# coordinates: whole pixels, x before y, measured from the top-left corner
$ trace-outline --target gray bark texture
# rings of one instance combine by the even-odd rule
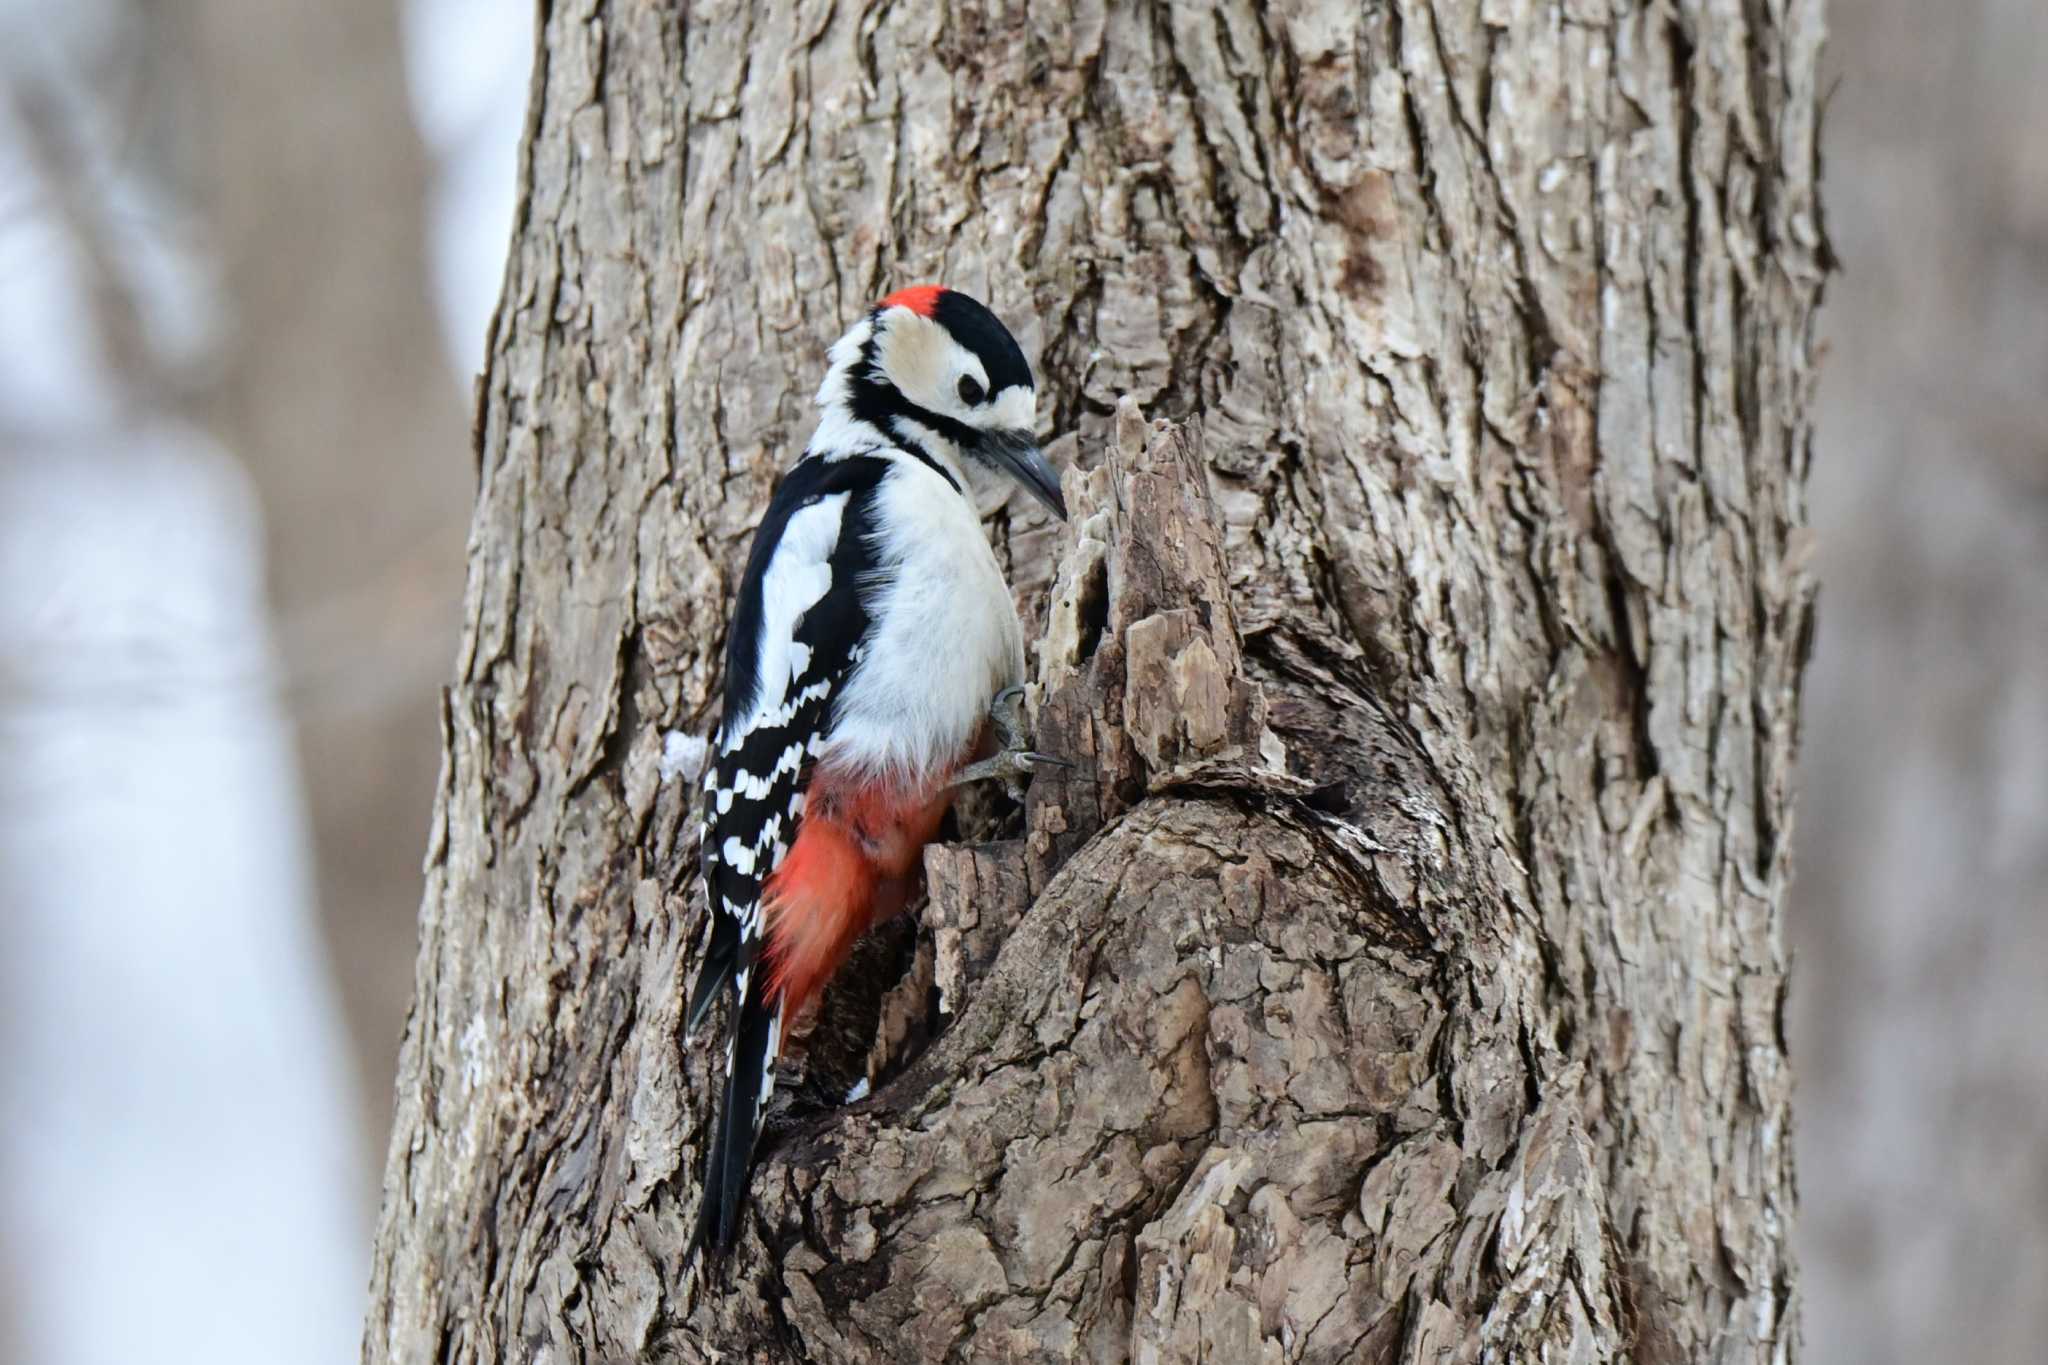
[[[478,416],[479,485],[461,654],[444,709],[444,761],[364,1349],[366,1361],[1789,1361],[1798,1349],[1782,936],[1799,680],[1813,622],[1804,503],[1814,312],[1828,262],[1814,190],[1818,3],[1530,3],[646,6],[597,1],[544,13],[520,216]],[[662,777],[663,736],[712,724],[724,606],[770,484],[805,442],[823,346],[888,287],[930,278],[984,297],[1032,351],[1074,518],[1056,527],[1017,500],[990,522],[1036,642],[1038,744],[1079,764],[1033,782],[1021,820],[987,803],[931,855],[911,992],[944,997],[946,1026],[864,1102],[787,1109],[763,1144],[743,1243],[720,1275],[682,1265],[722,1049],[677,1031],[700,934],[691,783]]]

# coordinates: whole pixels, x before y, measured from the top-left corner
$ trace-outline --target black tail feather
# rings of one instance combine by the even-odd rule
[[[744,993],[734,1023],[734,1039],[715,1134],[705,1156],[699,1217],[689,1250],[692,1257],[702,1248],[718,1256],[729,1250],[738,1235],[740,1206],[748,1185],[763,1104],[772,1088],[772,1070],[780,1041],[775,1008],[763,1000],[765,971],[753,970],[744,974]]]
[[[736,971],[740,954],[740,933],[738,921],[730,915],[715,912],[711,917],[711,932],[697,980],[686,1011],[683,1030],[685,1036],[693,1034]]]
[[[732,956],[722,958],[717,955],[716,941],[708,952],[689,1002],[683,1025],[683,1036],[693,1035],[727,983],[732,979],[736,964]]]

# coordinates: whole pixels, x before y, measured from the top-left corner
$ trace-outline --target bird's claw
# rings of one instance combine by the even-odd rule
[[[997,694],[990,704],[989,715],[1000,742],[999,751],[989,758],[964,766],[954,775],[951,785],[958,787],[972,782],[990,779],[1002,779],[1012,796],[1021,803],[1023,781],[1035,772],[1052,768],[1071,768],[1074,764],[1062,758],[1029,750],[1022,714],[1024,689],[1021,685],[1007,688]]]

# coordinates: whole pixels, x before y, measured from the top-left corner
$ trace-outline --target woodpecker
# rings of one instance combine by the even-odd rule
[[[722,1107],[705,1162],[702,1200],[692,1250],[730,1248],[777,1059],[799,1012],[819,997],[863,931],[903,907],[915,886],[922,848],[934,835],[959,784],[985,777],[1013,778],[1056,761],[1023,748],[1015,718],[1024,665],[1021,625],[978,509],[1015,481],[1064,520],[1060,480],[1036,444],[1034,378],[1018,342],[986,306],[955,290],[925,284],[886,296],[829,349],[815,435],[770,498],[730,613],[723,711],[705,778],[702,865],[713,926],[684,1024],[693,1033],[723,990],[732,1001]],[[982,759],[993,730],[1003,751]]]

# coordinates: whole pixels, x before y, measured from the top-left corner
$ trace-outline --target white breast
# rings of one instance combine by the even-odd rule
[[[973,507],[935,471],[910,456],[898,456],[878,495],[878,566],[886,584],[868,603],[871,624],[866,651],[839,694],[833,731],[820,759],[848,773],[904,785],[931,780],[962,756],[985,722],[993,695],[1023,677],[1022,633],[1009,588]]]

